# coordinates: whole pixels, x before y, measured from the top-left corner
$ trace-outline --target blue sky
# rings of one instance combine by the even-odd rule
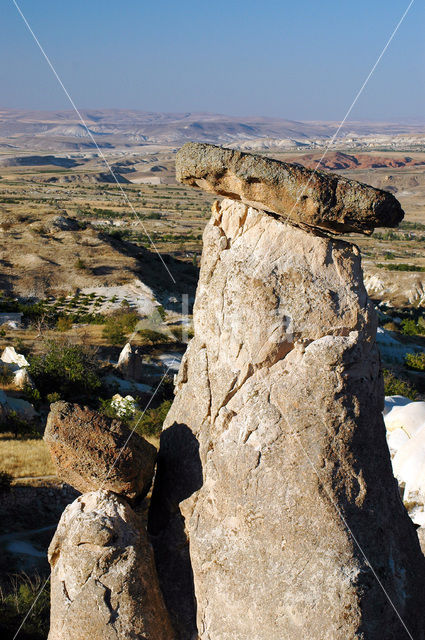
[[[83,108],[127,108],[167,112],[204,111],[234,115],[261,115],[303,120],[341,120],[408,4],[408,0],[280,0],[206,1],[84,0],[17,0],[78,107]],[[395,120],[402,118],[425,118],[425,2],[416,0],[351,115],[351,119]],[[0,106],[41,109],[69,109],[66,98],[31,37],[11,0],[1,0],[0,41]]]

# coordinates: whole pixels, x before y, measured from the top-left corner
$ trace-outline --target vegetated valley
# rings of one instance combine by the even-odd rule
[[[2,637],[11,639],[48,573],[46,548],[63,509],[77,494],[59,481],[41,438],[50,404],[58,400],[77,402],[122,420],[157,446],[161,428],[173,396],[173,378],[192,333],[192,310],[202,249],[202,234],[215,198],[176,183],[174,176],[175,151],[183,140],[180,120],[152,127],[135,141],[135,132],[126,130],[132,115],[121,116],[121,130],[102,139],[102,149],[118,180],[117,184],[99,154],[79,132],[52,128],[49,136],[8,128],[8,114],[3,114],[0,143],[0,507],[1,517],[0,604]],[[370,237],[353,235],[348,239],[360,246],[367,289],[378,308],[380,326],[378,332],[387,394],[419,399],[425,397],[425,138],[417,131],[386,131],[382,127],[376,134],[369,128],[336,143],[320,167],[395,193],[407,215],[398,229],[378,229]],[[210,141],[261,152],[271,157],[315,168],[329,133],[319,128],[299,133],[297,140],[283,132],[274,143],[264,122],[249,139],[244,138],[236,123],[220,122],[220,138],[211,140],[210,122],[202,121],[202,135]],[[39,599],[22,632],[22,639],[46,639],[48,628],[48,590]],[[132,347],[121,354],[127,342]]]

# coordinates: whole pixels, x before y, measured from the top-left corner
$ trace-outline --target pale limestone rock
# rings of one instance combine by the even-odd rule
[[[125,379],[139,381],[143,378],[143,357],[140,348],[134,346],[127,342],[120,354],[119,359],[117,364],[117,368]]]
[[[29,363],[24,355],[17,353],[14,347],[8,346],[3,351],[0,358],[0,364],[8,367],[13,374],[14,378],[13,382],[16,388],[21,389],[27,386],[34,387],[33,382],[30,377],[27,370]]]
[[[415,640],[425,639],[425,563],[413,525],[401,503],[392,471],[382,415],[384,396],[378,349],[375,342],[376,316],[364,288],[358,248],[353,245],[297,229],[265,213],[227,199],[213,207],[213,217],[204,234],[204,248],[194,314],[195,337],[191,340],[177,377],[176,398],[164,424],[149,522],[164,597],[181,639],[222,640],[397,640],[408,637],[403,622]]]
[[[65,509],[49,549],[49,560],[52,569],[51,580],[51,625],[48,640],[172,640],[174,636],[158,585],[152,551],[141,522],[128,504],[121,498],[110,492],[98,490],[81,496]]]
[[[421,526],[423,527],[419,527],[419,528],[417,531],[419,542],[423,553],[425,554],[425,526]]]
[[[29,366],[29,362],[26,359],[24,355],[17,353],[14,347],[8,345],[3,351],[0,358],[3,363],[14,365],[16,371],[17,370]]]

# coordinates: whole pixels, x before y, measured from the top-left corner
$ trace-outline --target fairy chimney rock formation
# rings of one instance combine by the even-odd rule
[[[166,603],[182,640],[198,637],[202,640],[324,640],[396,640],[425,638],[425,563],[415,530],[401,502],[391,467],[382,414],[384,396],[379,354],[375,340],[377,318],[364,287],[359,250],[355,246],[312,229],[296,227],[286,222],[297,188],[302,189],[311,174],[305,169],[207,145],[186,145],[177,155],[178,178],[235,197],[216,204],[203,236],[204,247],[194,313],[194,333],[177,376],[176,396],[163,428],[148,529],[153,540],[159,577]],[[334,230],[370,230],[377,224],[395,223],[402,214],[390,195],[332,175],[317,174],[308,186],[305,205],[296,211],[298,222]],[[252,201],[274,214],[249,206]]]

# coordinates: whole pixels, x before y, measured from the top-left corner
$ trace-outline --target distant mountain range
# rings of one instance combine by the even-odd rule
[[[316,141],[329,139],[334,135],[339,123],[335,122],[301,122],[275,118],[257,117],[234,117],[217,114],[201,113],[159,113],[128,110],[105,109],[101,110],[81,110],[82,115],[90,131],[100,147],[123,148],[151,144],[178,146],[189,140],[193,140],[238,146],[244,142],[248,149],[250,142],[255,142],[254,146],[267,148],[271,141],[280,141],[281,146],[309,146]],[[1,148],[34,148],[80,150],[93,148],[93,144],[87,131],[73,111],[39,111],[0,109],[0,132]],[[411,122],[365,122],[347,122],[339,134],[340,138],[364,136],[425,136],[425,123]]]

